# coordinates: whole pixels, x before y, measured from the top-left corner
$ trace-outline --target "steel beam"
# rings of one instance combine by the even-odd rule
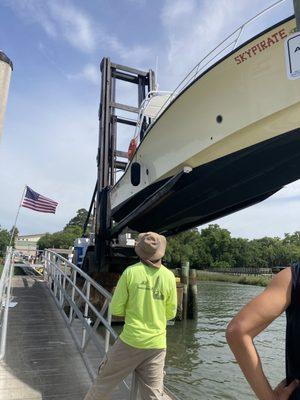
[[[296,23],[296,31],[300,31],[300,0],[293,0],[295,13]]]
[[[120,123],[132,126],[136,126],[137,124],[137,122],[133,120],[127,119],[128,118],[117,117],[117,122]]]
[[[120,161],[116,160],[118,161],[115,161],[115,165],[116,169],[118,169],[125,170],[127,166],[128,163],[126,162]]]
[[[117,69],[115,70],[120,70],[128,72],[134,74],[144,76],[146,77],[148,74],[149,73],[135,68],[134,68],[122,65],[121,64],[111,63],[112,68]]]
[[[87,236],[86,235],[86,232],[90,218],[95,202],[96,195],[97,191],[98,183],[97,181],[96,183],[92,198],[88,212],[88,214],[85,222],[83,228],[83,237]]]
[[[117,79],[132,83],[138,84],[138,78],[137,76],[122,72],[115,70],[113,70],[112,76]]]
[[[116,150],[115,151],[115,156],[118,157],[124,158],[128,158],[128,153],[124,151]]]
[[[139,114],[139,108],[123,104],[114,102],[111,102],[110,106],[121,110],[122,110],[134,113]]]

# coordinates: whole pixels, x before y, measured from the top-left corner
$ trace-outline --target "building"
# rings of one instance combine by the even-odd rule
[[[39,234],[25,235],[19,236],[16,238],[15,245],[15,250],[27,256],[35,256],[36,254],[37,249],[38,251],[37,243],[41,237],[45,236],[45,232],[44,234]]]

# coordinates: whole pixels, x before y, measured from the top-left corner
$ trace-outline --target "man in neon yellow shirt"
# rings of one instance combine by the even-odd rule
[[[110,309],[113,315],[125,317],[125,325],[119,338],[107,354],[106,360],[101,365],[98,376],[84,400],[108,400],[115,387],[132,372],[135,371],[139,386],[139,390],[143,400],[151,400],[164,399],[163,386],[163,373],[166,351],[166,322],[176,316],[177,302],[176,284],[174,274],[160,263],[165,253],[166,241],[165,237],[152,232],[140,234],[136,243],[135,250],[141,261],[127,268],[119,280],[111,302]]]

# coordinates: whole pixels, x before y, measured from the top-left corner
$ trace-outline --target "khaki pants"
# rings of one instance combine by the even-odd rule
[[[138,349],[130,346],[118,339],[108,352],[106,357],[100,366],[99,373],[92,386],[83,400],[109,400],[113,391],[119,384],[122,380],[135,370],[140,394],[143,400],[162,400],[169,397],[164,397],[163,388],[163,382],[164,366],[166,351],[165,349]]]

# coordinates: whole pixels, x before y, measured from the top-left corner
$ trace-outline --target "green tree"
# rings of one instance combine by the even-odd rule
[[[295,245],[300,246],[300,231],[297,231],[292,234],[285,233],[285,238],[284,236],[283,243],[286,245]]]
[[[37,245],[40,250],[44,250],[46,248],[68,248],[74,245],[75,239],[82,236],[83,225],[86,219],[88,212],[84,209],[79,209],[76,214],[76,216],[71,219],[67,224],[62,231],[56,232],[52,234],[48,233],[39,240]]]
[[[77,209],[76,216],[71,219],[67,224],[64,229],[64,230],[74,226],[77,227],[81,227],[83,230],[83,227],[86,221],[88,215],[88,211],[86,209],[82,208],[78,210]]]
[[[68,248],[74,245],[74,242],[76,238],[80,237],[82,232],[81,227],[80,227],[72,226],[74,227],[69,227],[69,228],[62,231],[56,232],[52,234],[48,233],[44,236],[38,241],[38,247],[40,250],[44,250],[46,248],[57,248],[59,249],[64,248]]]
[[[181,233],[170,238],[168,238],[168,244],[165,257],[169,264],[173,266],[179,267],[183,261],[187,260],[191,257],[193,249],[192,250],[192,245],[188,243],[187,238],[190,234],[190,230],[185,232]]]
[[[10,235],[9,231],[0,227],[0,257],[2,257],[5,255],[6,249],[9,244],[10,240]]]
[[[220,228],[217,224],[210,224],[208,227],[201,230],[201,237],[211,256],[212,260],[212,266],[222,266],[234,267],[234,259],[232,256],[232,252],[231,245],[232,239],[229,231],[225,229]]]
[[[232,257],[234,261],[234,266],[238,268],[242,268],[254,266],[255,262],[253,256],[253,250],[249,241],[249,240],[241,238],[232,238],[231,241],[231,251]]]
[[[253,240],[249,241],[250,260],[249,261],[248,259],[249,263],[243,265],[246,267],[253,267],[260,268],[267,267],[267,263],[264,257],[263,247],[261,243],[256,239]]]
[[[189,261],[191,267],[198,268],[202,266],[206,266],[210,265],[211,261],[211,257],[206,246],[199,233],[198,229],[192,229],[194,230],[189,230],[176,235],[168,239],[168,244],[165,257],[169,265],[175,267],[179,267],[183,261]]]

